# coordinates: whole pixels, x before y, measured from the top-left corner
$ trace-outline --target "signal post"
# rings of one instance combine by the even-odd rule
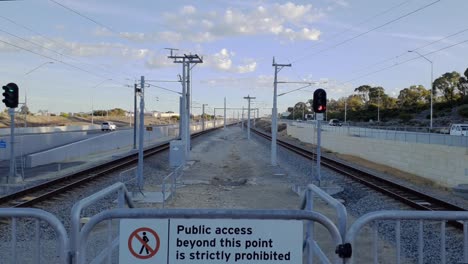
[[[9,113],[11,121],[10,124],[10,163],[9,174],[7,178],[7,183],[16,182],[20,180],[16,178],[16,164],[15,155],[14,142],[15,114],[15,110],[18,106],[19,92],[19,87],[14,83],[9,83],[5,86],[3,86],[4,93],[3,94],[4,98],[2,101],[5,105],[5,106],[9,108]]]
[[[323,114],[326,110],[326,106],[327,100],[326,91],[322,89],[318,89],[314,91],[313,100],[313,110],[316,114],[317,128],[317,174],[318,186],[320,186],[321,180],[321,169],[320,165],[321,159],[321,122],[323,119]]]

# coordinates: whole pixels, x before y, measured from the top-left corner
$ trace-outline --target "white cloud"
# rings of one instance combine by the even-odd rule
[[[150,51],[147,49],[143,49],[133,48],[122,44],[114,43],[94,43],[68,42],[61,39],[44,40],[42,37],[30,37],[28,40],[35,43],[40,43],[44,48],[37,46],[27,45],[27,43],[17,45],[41,54],[62,60],[63,59],[67,60],[67,58],[63,58],[57,54],[58,53],[66,55],[80,57],[87,57],[110,56],[123,58],[133,60],[143,59],[149,55]],[[20,49],[15,48],[7,44],[0,42],[0,52],[20,51]],[[16,43],[14,39],[5,39],[6,42],[12,43]],[[55,53],[50,50],[55,50],[57,53]]]
[[[167,55],[158,54],[158,55],[153,54],[149,56],[150,57],[146,60],[145,65],[149,68],[157,68],[170,67],[176,65],[171,60],[167,58]]]
[[[192,14],[196,13],[196,9],[195,7],[191,5],[186,5],[188,6],[183,6],[180,12],[182,14]]]
[[[208,56],[205,55],[203,67],[211,67],[217,70],[225,72],[240,73],[245,73],[254,72],[257,67],[257,62],[251,59],[244,59],[243,62],[245,64],[235,65],[233,59],[235,56],[235,52],[227,50],[225,47],[218,52]]]
[[[241,65],[237,66],[237,72],[239,73],[243,73],[254,72],[256,70],[257,64],[254,60],[253,62],[247,63],[249,64]]]
[[[217,69],[224,70],[226,71],[231,70],[232,62],[231,58],[230,57],[232,56],[227,49],[222,49],[219,53],[215,53],[213,56],[214,60],[214,64]]]
[[[277,10],[280,15],[280,17],[285,17],[288,21],[293,22],[291,21],[301,22],[304,18],[311,19],[311,17],[308,17],[312,10],[312,5],[308,4],[309,5],[295,5],[294,3],[288,2],[282,5],[278,4],[275,5],[275,9]]]
[[[311,24],[325,16],[324,12],[320,9],[314,8],[311,4],[301,5],[290,2],[283,4],[271,4],[257,7],[248,11],[231,8],[218,12],[212,11],[201,11],[190,5],[182,7],[178,12],[170,13],[164,13],[161,18],[167,26],[164,32],[147,33],[131,32],[120,33],[127,38],[135,41],[160,42],[174,42],[189,41],[199,43],[210,42],[222,38],[230,36],[271,35],[291,41],[316,41],[320,36],[320,31]],[[94,32],[101,35],[108,32]]]

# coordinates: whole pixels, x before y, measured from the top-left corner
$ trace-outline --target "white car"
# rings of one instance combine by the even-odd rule
[[[337,119],[330,119],[329,121],[329,125],[332,126],[342,126],[342,123]]]
[[[112,131],[116,129],[116,125],[114,123],[110,122],[103,122],[101,125],[101,131]]]
[[[452,124],[450,128],[450,135],[468,136],[468,124]]]

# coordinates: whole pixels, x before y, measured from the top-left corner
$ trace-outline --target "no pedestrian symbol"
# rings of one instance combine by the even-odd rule
[[[128,248],[130,252],[135,258],[142,259],[147,259],[151,258],[156,255],[160,247],[160,239],[157,233],[152,229],[146,227],[142,227],[137,229],[131,233],[128,239]]]

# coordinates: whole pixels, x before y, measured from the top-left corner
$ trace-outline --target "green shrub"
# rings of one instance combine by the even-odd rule
[[[468,118],[468,104],[467,104],[460,106],[458,109],[458,114],[465,118]]]
[[[411,114],[407,113],[400,113],[399,115],[399,119],[404,122],[407,122],[413,118],[413,116]]]

